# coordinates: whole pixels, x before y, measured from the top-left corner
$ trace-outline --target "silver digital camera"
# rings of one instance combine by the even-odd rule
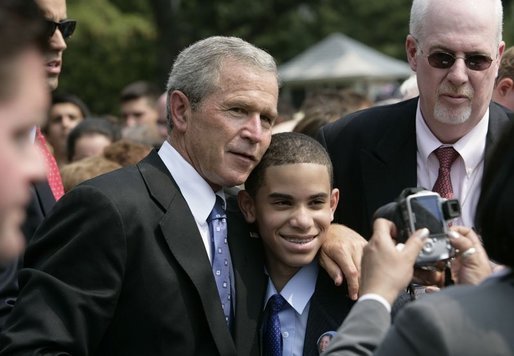
[[[376,211],[373,218],[385,218],[392,221],[396,225],[398,232],[397,241],[402,243],[406,241],[411,234],[415,231],[422,228],[427,228],[430,233],[416,261],[416,266],[429,266],[450,258],[454,256],[454,250],[449,242],[448,234],[448,222],[453,219],[461,215],[460,205],[458,199],[444,199],[437,193],[421,188],[408,188],[403,190],[396,202],[393,202],[383,206]]]

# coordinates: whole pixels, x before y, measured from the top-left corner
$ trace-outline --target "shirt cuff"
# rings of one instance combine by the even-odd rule
[[[359,298],[357,302],[359,302],[367,300],[373,300],[378,302],[384,306],[388,312],[389,314],[391,311],[391,306],[389,302],[384,298],[380,295],[373,293],[367,293]]]

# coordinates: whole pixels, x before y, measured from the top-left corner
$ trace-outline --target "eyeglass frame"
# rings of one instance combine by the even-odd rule
[[[459,58],[463,60],[467,69],[477,72],[484,71],[490,68],[493,61],[498,58],[498,52],[495,59],[488,55],[479,53],[462,56],[458,56],[452,53],[441,50],[433,52],[427,55],[424,52],[420,45],[418,39],[411,34],[410,36],[413,38],[416,43],[416,52],[419,52],[424,57],[426,57],[429,64],[432,68],[446,70],[452,68],[453,66]],[[442,66],[434,66],[431,62],[429,57],[438,54],[443,54],[449,56],[452,60],[451,64],[446,67]],[[476,69],[469,66],[470,57],[476,57],[476,56],[484,58],[488,60],[488,66],[481,69]]]
[[[50,38],[54,35],[56,30],[59,29],[60,32],[63,37],[63,39],[67,39],[71,37],[73,34],[76,28],[77,21],[72,19],[68,19],[57,22],[48,19],[44,19],[48,27],[49,25],[48,37]],[[66,36],[63,30],[64,26],[69,24],[72,26],[71,33],[67,34]],[[51,31],[50,30],[50,26],[52,26]]]

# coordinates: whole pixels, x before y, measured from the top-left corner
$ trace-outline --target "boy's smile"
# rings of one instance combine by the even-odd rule
[[[298,269],[310,263],[315,257],[325,237],[325,233],[333,219],[333,212],[338,202],[338,190],[331,190],[329,171],[325,165],[310,163],[300,163],[266,167],[263,184],[259,188],[252,204],[251,212],[245,215],[248,222],[257,222],[259,233],[265,245],[267,267],[276,285],[276,278],[288,280],[296,273]]]

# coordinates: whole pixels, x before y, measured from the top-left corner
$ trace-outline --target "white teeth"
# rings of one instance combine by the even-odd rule
[[[301,239],[285,238],[287,242],[298,244],[305,244],[313,240],[313,238],[305,239]]]

